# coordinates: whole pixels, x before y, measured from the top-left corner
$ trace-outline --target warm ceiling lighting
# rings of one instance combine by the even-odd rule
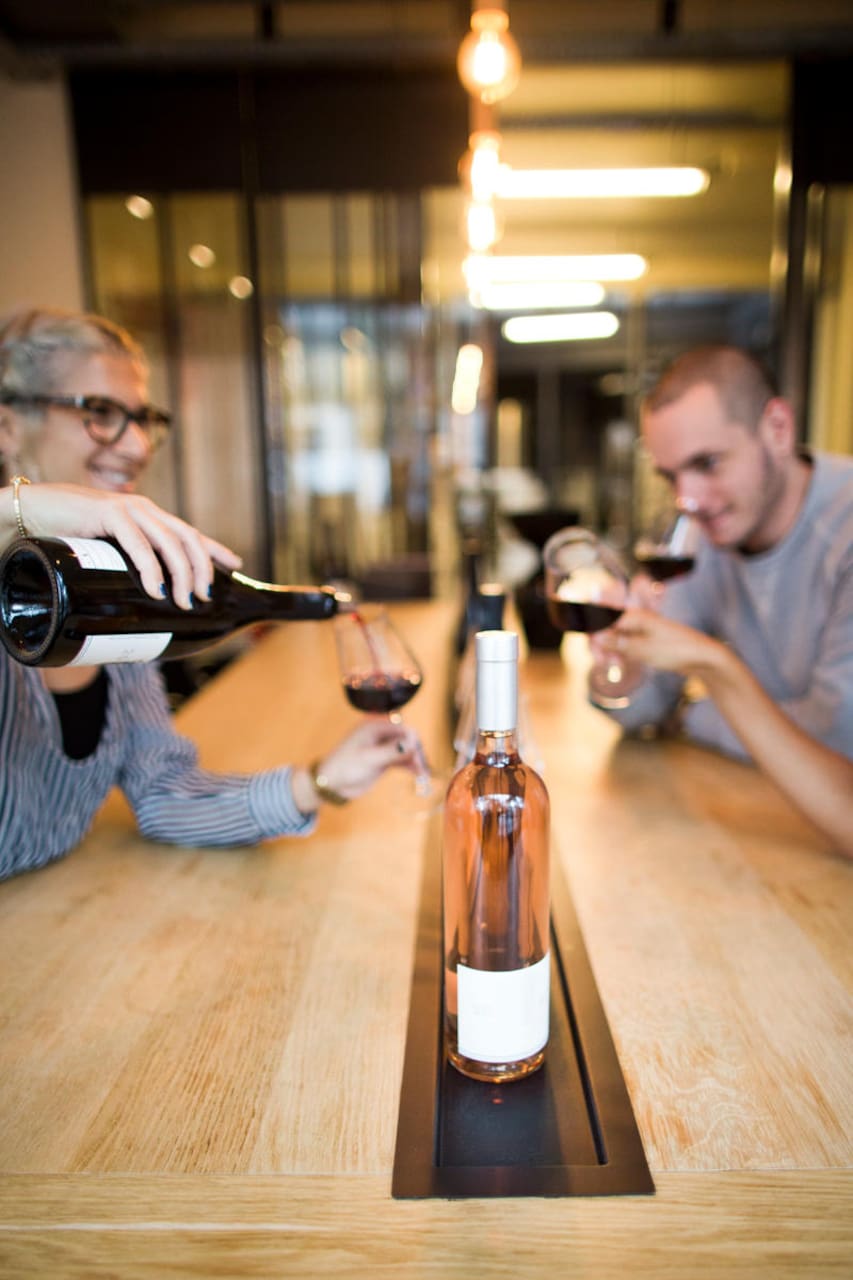
[[[647,269],[647,261],[638,254],[542,255],[472,255],[462,264],[469,288],[481,290],[488,284],[519,282],[594,281],[628,281],[640,278]]]
[[[488,130],[481,130],[473,133],[469,140],[469,150],[464,159],[464,165],[467,169],[467,177],[473,199],[480,202],[488,202],[494,196],[501,166],[500,161],[500,152],[501,138],[499,132]]]
[[[201,269],[207,269],[215,263],[216,259],[216,255],[214,251],[211,247],[201,243],[196,243],[188,251],[188,258],[195,266]]]
[[[520,75],[521,59],[517,44],[509,32],[509,20],[507,14],[501,7],[484,7],[475,8],[470,17],[471,30],[462,41],[457,58],[457,69],[460,81],[468,93],[486,104],[492,104],[508,96],[516,86]]]
[[[254,292],[254,285],[250,278],[242,275],[236,275],[229,280],[228,287],[229,292],[238,300],[245,300],[252,296]]]
[[[483,254],[495,244],[499,237],[498,225],[494,208],[490,203],[483,204],[472,201],[468,206],[466,212],[466,230],[468,247],[476,254]]]
[[[469,343],[461,346],[458,352],[451,396],[451,405],[454,412],[461,415],[473,413],[476,408],[481,374],[483,365],[483,351],[478,345]]]
[[[777,165],[774,175],[773,184],[774,191],[777,195],[786,196],[790,191],[792,184],[792,169],[790,164],[786,161],[780,161]]]
[[[125,208],[132,216],[140,220],[148,220],[153,216],[154,210],[153,203],[145,197],[140,195],[131,195],[125,201]]]
[[[515,343],[530,343],[602,339],[612,337],[619,330],[619,321],[615,314],[605,311],[539,316],[516,316],[504,322],[500,331],[508,341]]]
[[[546,281],[529,283],[519,282],[492,285],[486,284],[478,291],[472,289],[471,300],[473,305],[479,308],[494,311],[536,310],[575,307],[596,307],[604,300],[605,290],[601,283],[589,281]]]
[[[685,197],[697,195],[707,190],[710,181],[709,174],[704,170],[688,166],[611,169],[515,170],[506,165],[501,165],[496,177],[495,194],[503,199],[531,199]]]

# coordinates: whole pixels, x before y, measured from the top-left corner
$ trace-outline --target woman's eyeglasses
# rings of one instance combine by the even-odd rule
[[[100,444],[113,445],[119,440],[132,421],[145,435],[152,450],[160,446],[168,434],[172,422],[171,415],[151,405],[131,409],[108,397],[93,395],[65,395],[33,394],[0,389],[0,403],[36,407],[57,407],[71,409],[80,413],[83,425],[90,437]]]

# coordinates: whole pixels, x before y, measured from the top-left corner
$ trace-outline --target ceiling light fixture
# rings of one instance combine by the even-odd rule
[[[460,81],[469,94],[486,104],[493,104],[508,96],[516,86],[520,75],[521,59],[518,46],[509,32],[509,16],[499,2],[481,3],[475,0],[470,19],[471,31],[462,39],[457,58],[457,69]]]
[[[494,190],[498,197],[505,199],[585,199],[688,197],[703,193],[709,187],[710,177],[706,170],[689,166],[611,169],[515,170],[507,165],[499,165]]]
[[[232,296],[239,300],[245,300],[252,296],[254,292],[254,285],[250,278],[243,275],[236,275],[229,280],[228,289]]]
[[[637,254],[592,254],[588,255],[470,255],[462,265],[469,289],[481,290],[488,284],[519,282],[593,281],[629,281],[638,279],[646,272],[648,265],[645,259]]]
[[[125,207],[129,214],[135,218],[141,220],[148,220],[154,215],[154,207],[152,202],[146,197],[139,195],[131,195],[125,201]]]
[[[470,189],[473,199],[479,202],[488,202],[494,197],[501,167],[500,160],[501,135],[493,130],[478,130],[471,134],[469,141],[469,148],[460,164],[460,169]]]
[[[493,311],[539,310],[546,309],[592,307],[600,305],[605,295],[604,287],[600,283],[591,281],[545,281],[532,283],[516,282],[504,284],[486,284],[479,290],[471,290],[470,300],[476,308]]]
[[[547,342],[605,339],[614,335],[619,330],[619,320],[613,312],[601,311],[537,316],[516,316],[505,321],[501,328],[502,335],[510,342],[521,344]]]
[[[202,243],[196,243],[188,251],[188,258],[195,266],[201,269],[208,269],[216,262],[216,254],[212,248]]]
[[[476,344],[466,343],[458,351],[451,396],[451,405],[454,412],[461,415],[472,414],[476,407],[483,364],[483,349]]]
[[[473,201],[466,208],[466,230],[468,247],[476,254],[483,254],[490,249],[499,240],[499,233],[498,224],[494,208],[491,203],[480,203]]]

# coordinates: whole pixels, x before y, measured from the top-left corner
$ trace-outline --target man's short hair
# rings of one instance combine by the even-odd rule
[[[728,417],[752,429],[756,428],[768,401],[779,394],[772,375],[759,358],[739,348],[720,344],[699,347],[680,355],[667,366],[643,401],[643,409],[654,412],[676,401],[695,386],[708,383],[715,389]]]

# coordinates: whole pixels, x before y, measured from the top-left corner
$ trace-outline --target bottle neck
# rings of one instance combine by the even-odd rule
[[[475,759],[477,763],[487,763],[494,766],[518,761],[520,757],[517,729],[499,731],[482,729],[478,730],[475,752]]]

